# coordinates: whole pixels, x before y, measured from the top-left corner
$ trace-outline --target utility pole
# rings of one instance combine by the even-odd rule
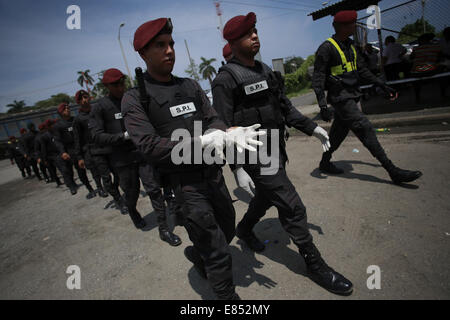
[[[123,57],[128,74],[129,75],[131,84],[133,85],[133,79],[130,71],[128,65],[125,55],[124,51],[120,38],[120,30],[125,24],[126,23],[121,23],[119,27],[118,38],[119,43]]]
[[[424,17],[425,15],[425,0],[422,0],[422,17],[423,29],[423,33],[426,33],[426,26]]]
[[[220,33],[220,38],[222,42],[226,42],[224,38],[223,37],[223,27],[222,16],[222,12],[220,6],[220,2],[215,2],[216,12],[217,15],[219,20],[219,26],[217,27]]]
[[[188,42],[184,39],[185,44],[188,56],[190,63],[191,68],[193,72],[194,77],[196,81],[199,81],[200,79],[195,69],[194,61],[191,58],[187,43]]]

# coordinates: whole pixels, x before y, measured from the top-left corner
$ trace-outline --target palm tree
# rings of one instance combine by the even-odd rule
[[[201,57],[202,62],[200,63],[199,68],[200,72],[202,73],[203,79],[208,80],[209,80],[211,87],[212,85],[212,79],[213,75],[217,74],[217,73],[215,69],[211,64],[213,62],[217,60],[214,58],[208,60],[203,57]]]
[[[90,94],[90,90],[89,85],[93,85],[94,80],[89,74],[90,70],[88,69],[84,71],[79,71],[77,72],[79,76],[77,80],[81,87],[84,87],[84,84]]]
[[[8,111],[8,113],[15,113],[23,111],[26,105],[24,101],[25,100],[18,101],[14,100],[14,102],[7,105],[6,107],[10,108]]]

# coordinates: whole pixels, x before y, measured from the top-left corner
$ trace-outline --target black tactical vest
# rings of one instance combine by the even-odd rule
[[[233,92],[234,107],[235,105],[234,114],[233,125],[240,126],[249,126],[259,122],[263,128],[272,129],[278,128],[284,124],[280,108],[279,95],[280,95],[281,85],[273,72],[266,64],[262,63],[262,72],[258,72],[231,61],[229,63],[221,67],[219,71],[226,71],[232,76],[237,85]]]
[[[174,77],[174,85],[170,86],[164,86],[145,81],[146,91],[149,96],[149,102],[147,106],[143,106],[149,120],[159,136],[167,138],[171,137],[173,131],[177,129],[185,129],[189,131],[192,137],[194,137],[194,121],[203,121],[202,100],[198,89],[193,80],[186,78],[182,78]],[[208,128],[202,122],[202,132],[195,132],[198,137]],[[148,79],[147,73],[144,77]]]

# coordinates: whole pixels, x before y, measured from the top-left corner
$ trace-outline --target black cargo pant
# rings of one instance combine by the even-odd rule
[[[27,166],[32,168],[35,175],[40,179],[42,179],[41,175],[40,174],[37,162],[35,158],[31,156],[29,156],[27,160],[26,158]]]
[[[127,165],[115,167],[115,171],[116,170],[119,177],[119,183],[124,193],[124,195],[127,205],[130,217],[136,227],[143,220],[141,216],[136,207],[140,192],[139,167],[139,162],[134,162]]]
[[[57,159],[59,156],[55,154],[55,155],[48,156],[48,157],[46,160],[46,165],[49,171],[51,179],[55,181],[57,184],[61,184],[60,183],[57,173],[56,168],[62,173],[63,168],[62,170],[61,164]]]
[[[63,176],[64,182],[69,189],[77,186],[74,180],[74,176],[73,167],[75,167],[79,178],[82,183],[86,186],[89,191],[93,190],[90,184],[88,179],[86,170],[79,167],[78,162],[77,156],[73,153],[69,153],[71,159],[67,160],[63,160],[59,154],[57,158],[58,163],[58,167],[59,167]]]
[[[176,201],[182,207],[185,220],[185,228],[193,245],[204,261],[208,279],[217,297],[223,299],[230,298],[235,291],[232,273],[232,258],[228,246],[235,234],[235,212],[230,195],[224,180],[221,169],[217,168],[211,171],[176,174],[170,176],[170,182],[175,194]]]
[[[26,166],[26,160],[24,157],[20,156],[21,157],[14,158],[15,162],[17,166],[21,172],[23,178],[24,177],[25,179],[26,175],[25,170],[27,171],[28,176],[31,176],[31,170],[30,168]]]
[[[175,210],[182,211],[178,204],[174,203],[176,201],[172,196],[172,190],[167,186],[163,188],[164,192],[162,192],[162,188],[161,179],[155,168],[148,162],[142,161],[139,166],[139,175],[145,190],[150,199],[153,208],[157,215],[157,222],[160,230],[167,230],[168,228],[166,214],[166,207],[165,202],[166,200],[170,210]],[[171,212],[176,214],[178,212]]]
[[[335,111],[334,116],[334,120],[330,129],[329,136],[331,148],[328,152],[325,152],[324,156],[326,160],[331,159],[332,153],[337,150],[348,134],[349,130],[351,130],[376,159],[382,164],[384,168],[388,168],[392,164],[388,158],[384,150],[377,139],[375,131],[372,125],[365,115],[361,111],[357,100],[353,99],[350,99],[333,105]]]
[[[115,169],[111,166],[109,161],[106,155],[91,155],[94,163],[101,177],[102,182],[104,187],[108,193],[112,196],[115,201],[120,201],[120,193],[118,188],[119,186],[119,178],[117,173]],[[113,176],[113,180],[111,177],[111,172]]]
[[[102,189],[101,176],[99,171],[92,157],[91,153],[88,148],[83,154],[83,158],[85,163],[85,167],[90,171],[94,180],[96,184],[97,189]]]
[[[239,223],[239,227],[246,233],[250,232],[256,224],[265,214],[270,207],[275,206],[278,212],[278,216],[282,226],[294,243],[299,249],[305,247],[312,242],[312,236],[308,230],[306,209],[294,186],[288,177],[285,169],[285,165],[287,158],[284,150],[280,150],[278,170],[267,174],[262,174],[261,165],[244,165],[244,170],[249,174],[255,185],[255,195],[250,202],[248,209],[243,218]]]
[[[46,181],[49,177],[47,173],[48,168],[47,167],[43,162],[42,160],[39,164],[39,168],[45,180],[46,178]]]

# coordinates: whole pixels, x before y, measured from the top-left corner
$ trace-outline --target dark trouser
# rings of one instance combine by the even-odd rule
[[[136,207],[140,192],[139,169],[139,163],[132,163],[125,166],[116,167],[117,172],[119,177],[119,183],[124,193],[130,217],[135,225],[136,226],[142,221],[142,217],[137,210]]]
[[[324,153],[323,159],[327,161],[331,160],[332,153],[337,150],[348,134],[349,130],[351,130],[376,159],[382,164],[384,168],[388,168],[391,164],[384,150],[377,139],[373,126],[367,118],[358,107],[357,101],[351,99],[337,104],[333,104],[335,111],[334,115],[335,115],[329,134],[330,142],[331,147],[329,151]]]
[[[84,156],[85,166],[88,170],[89,169],[96,184],[97,189],[101,189],[103,188],[101,182],[101,176],[99,171],[95,163],[89,150],[88,150],[82,155]]]
[[[32,167],[34,173],[40,180],[41,178],[41,177],[37,163],[36,159],[30,157],[25,161],[27,161],[27,165],[28,167]]]
[[[141,162],[139,165],[139,175],[145,190],[149,197],[152,205],[157,215],[157,222],[160,230],[167,230],[168,228],[166,216],[165,197],[161,190],[161,184],[160,179],[154,167],[150,164],[146,162]]]
[[[55,182],[59,184],[59,179],[57,175],[56,169],[58,166],[58,169],[61,173],[62,171],[62,167],[60,167],[60,163],[57,161],[58,155],[56,155],[48,157],[46,165],[49,171],[50,175],[50,176]]]
[[[193,245],[204,261],[208,279],[217,297],[225,299],[230,297],[234,292],[235,287],[233,283],[232,266],[232,258],[228,246],[235,234],[235,212],[230,195],[224,180],[221,168],[205,174],[198,172],[194,174],[178,174],[171,176],[171,184],[175,194],[176,200],[182,208],[185,220],[185,228]]]
[[[47,172],[47,167],[43,162],[42,160],[39,164],[39,168],[44,178],[45,179],[47,180],[49,178]]]
[[[385,65],[384,68],[386,76],[387,81],[398,80],[399,80],[399,74],[402,70],[403,72],[403,64],[401,63],[395,63],[393,64]]]
[[[21,171],[22,177],[26,177],[25,171],[26,165],[26,160],[22,157],[17,157],[19,158],[14,158],[16,164],[20,171]],[[28,176],[32,175],[31,174],[31,171],[29,167],[27,168]]]
[[[255,185],[255,195],[250,202],[249,207],[243,218],[238,226],[245,232],[250,232],[256,224],[265,214],[268,209],[272,206],[277,207],[279,219],[283,228],[299,249],[304,247],[312,242],[312,236],[309,231],[307,225],[307,220],[306,209],[293,185],[289,179],[285,170],[285,160],[282,155],[280,158],[280,167],[276,173],[269,175],[262,175],[260,171],[260,166],[256,165],[244,165],[244,169],[252,179]]]
[[[71,153],[69,160],[63,160],[60,155],[56,158],[59,163],[58,167],[61,169],[64,180],[64,182],[68,188],[73,188],[77,186],[74,180],[74,176],[73,167],[77,170],[78,176],[81,182],[87,187],[88,191],[92,191],[93,190],[89,182],[87,175],[86,170],[79,167],[77,157]]]
[[[119,201],[120,197],[120,193],[118,188],[119,182],[118,174],[116,173],[114,168],[112,168],[106,155],[91,155],[97,169],[101,177],[104,187],[108,193],[112,196],[115,201]],[[112,172],[114,179],[114,182],[111,177]]]

